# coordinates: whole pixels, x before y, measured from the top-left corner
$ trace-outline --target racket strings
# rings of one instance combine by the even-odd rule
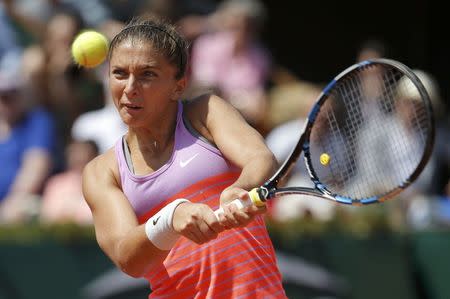
[[[366,124],[369,116],[368,111],[375,109],[376,105],[374,108],[370,109],[373,105],[378,104],[374,101],[379,97],[379,89],[378,84],[368,85],[364,79],[370,78],[371,82],[378,82],[380,79],[377,72],[366,74],[366,78],[357,76],[350,77],[350,80],[357,83],[355,87],[361,90],[361,97],[352,97],[350,98],[342,95],[341,99],[347,107],[357,106],[361,108],[359,113],[352,113],[353,109],[349,109],[347,120],[351,123],[357,120],[358,126],[357,131],[351,131],[347,133],[351,141],[351,148],[354,155],[354,159],[359,159],[354,164],[354,168],[352,173],[358,175],[356,176],[348,177],[348,181],[352,181],[352,187],[344,186],[344,190],[352,190],[351,194],[355,197],[359,198],[368,196],[365,193],[368,187],[367,183],[369,179],[373,179],[371,188],[380,188],[374,186],[382,186],[384,183],[380,176],[372,176],[371,178],[363,176],[358,171],[361,167],[361,163],[366,164],[362,167],[374,169],[372,172],[380,173],[382,165],[379,163],[370,164],[360,160],[358,156],[362,156],[358,152],[361,140],[361,132]],[[374,148],[378,151],[382,151],[383,147],[377,147],[380,144],[376,142],[381,136],[375,135],[370,138],[364,138],[370,147]],[[372,116],[379,117],[378,113]],[[356,177],[360,178],[357,180],[353,179]],[[363,119],[363,121],[358,120]]]
[[[416,149],[424,149],[426,143],[427,137],[430,133],[429,122],[427,113],[426,108],[424,104],[421,100],[419,92],[417,88],[411,81],[408,77],[404,76],[400,79],[400,82],[397,87],[397,96],[400,101],[404,101],[406,105],[409,105],[409,107],[400,107],[395,111],[398,115],[406,112],[410,112],[412,115],[409,117],[410,133],[413,132],[415,134],[410,134],[418,140],[414,140],[421,146],[415,146]],[[412,155],[409,156],[411,164],[418,159],[414,159]],[[404,150],[411,150],[408,148]],[[421,152],[416,154],[422,154]],[[406,143],[403,143],[404,146]]]
[[[346,154],[344,155],[345,159],[340,164],[339,168],[340,168],[344,178],[343,182],[346,182],[349,178],[354,176],[356,171],[356,165],[354,160],[356,144],[357,142],[356,137],[364,120],[360,105],[356,105],[348,102],[364,97],[363,96],[361,87],[362,83],[358,77],[351,78],[348,78],[348,84],[343,84],[338,90],[335,98],[339,101],[334,105],[341,105],[341,103],[344,99],[344,105],[346,114],[353,115],[353,118],[345,117],[345,126],[340,133],[342,140],[346,140],[347,145],[343,143],[341,148],[347,148]],[[347,164],[347,167],[342,167]]]
[[[363,83],[359,77],[348,77],[346,84],[342,84],[337,90],[335,97],[339,103],[335,105],[342,105],[345,109],[345,115],[350,115],[353,117],[345,117],[345,125],[343,129],[344,133],[340,133],[347,141],[347,145],[343,144],[342,148],[347,149],[346,152],[345,158],[342,162],[338,163],[340,171],[343,173],[344,181],[343,179],[344,184],[340,185],[340,189],[344,189],[346,182],[355,176],[357,171],[357,161],[355,161],[357,144],[357,137],[362,125],[364,124],[364,115],[359,102],[354,100],[362,100],[365,96],[363,92]],[[357,182],[354,187],[356,193],[361,194],[363,187]],[[345,103],[343,106],[341,102]]]
[[[394,157],[386,160],[401,161],[405,162],[405,159],[410,160],[406,163],[398,163],[397,167],[401,170],[397,172],[391,172],[389,177],[392,181],[393,187],[397,186],[403,182],[406,178],[405,176],[413,171],[410,167],[406,167],[406,165],[413,165],[418,159],[413,159],[413,155],[404,155],[410,150],[410,146],[405,142],[403,132],[398,132],[394,130],[391,135],[387,135],[389,138],[386,144],[392,144],[393,150],[387,152]],[[386,69],[383,80],[386,84],[383,84],[383,101],[381,101],[386,112],[392,113],[394,119],[399,119],[397,113],[399,112],[396,108],[397,99],[401,99],[406,92],[401,88],[403,86],[396,84],[402,80],[405,80],[404,75],[393,69]],[[390,127],[385,129],[391,130],[395,128]],[[395,173],[399,174],[398,177],[394,177]]]
[[[338,150],[341,148],[352,148],[345,145],[348,141],[345,136],[345,131],[340,124],[342,120],[338,120],[338,113],[335,113],[337,102],[332,95],[329,99],[321,109],[321,112],[316,123],[320,124],[319,126],[324,128],[318,131],[323,132],[316,138],[312,138],[319,143],[319,147],[323,150],[321,152],[329,154],[334,161],[343,161],[340,163],[331,163],[329,166],[330,172],[332,172],[328,175],[332,177],[335,184],[343,184],[348,178],[348,173],[352,171],[352,167],[348,165],[352,164],[350,152],[345,152]],[[344,94],[348,97],[354,97],[357,95],[353,94],[358,91],[353,88],[346,88],[346,86],[342,86],[343,88],[340,92]],[[357,130],[353,123],[346,122],[347,130]],[[345,170],[342,169],[342,165],[348,166]],[[342,154],[337,158],[337,153]]]
[[[395,108],[395,97],[394,99],[395,92],[394,87],[398,78],[398,74],[395,73],[393,69],[388,69],[390,70],[385,70],[385,74],[384,74],[382,79],[385,84],[382,84],[383,92],[381,99],[385,99],[380,101],[380,103],[386,112],[392,112]],[[395,80],[393,79],[396,78]]]
[[[402,185],[414,171],[420,161],[423,154],[428,134],[430,134],[429,121],[426,108],[420,97],[418,89],[407,76],[394,68],[384,68],[375,66],[366,68],[352,73],[335,85],[330,92],[329,98],[320,110],[311,134],[312,143],[311,148],[313,168],[318,178],[333,193],[355,199],[383,195]],[[329,165],[318,163],[321,153],[327,153],[331,158]],[[411,99],[415,93],[417,99]]]
[[[326,114],[330,128],[333,133],[333,138],[338,142],[333,142],[328,144],[322,143],[322,147],[326,149],[326,152],[334,153],[338,152],[338,148],[345,146],[343,143],[344,138],[337,121],[335,114],[327,112]],[[339,183],[345,182],[346,178],[345,176],[345,172],[341,171],[339,167],[338,163],[333,163],[330,165],[331,173],[334,178],[339,177]],[[344,157],[347,162],[349,157]]]
[[[383,145],[383,151],[381,156],[378,152],[376,173],[381,174],[378,178],[383,180],[383,184],[379,185],[380,191],[389,191],[400,185],[406,180],[408,175],[412,173],[420,158],[407,153],[412,151],[412,145],[409,139],[408,134],[403,125],[397,108],[398,102],[403,96],[401,91],[398,91],[398,82],[404,79],[403,74],[392,68],[384,70],[382,89],[383,91],[380,102],[382,108],[380,114],[384,113],[384,116],[372,130],[373,134],[378,133],[382,135],[377,138],[377,142]],[[381,126],[383,130],[376,131]],[[397,169],[391,169],[394,164]],[[367,157],[371,159],[376,157]]]

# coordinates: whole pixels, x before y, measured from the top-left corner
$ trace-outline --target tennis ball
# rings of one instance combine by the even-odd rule
[[[106,37],[102,34],[98,32],[94,31],[85,31],[77,35],[72,44],[71,50],[74,61],[79,65],[89,68],[93,68],[101,64],[105,59],[107,55],[108,51],[108,41]]]
[[[321,164],[326,166],[327,165],[329,164],[330,160],[330,156],[328,154],[324,153],[322,154],[321,154],[320,158],[320,162]]]

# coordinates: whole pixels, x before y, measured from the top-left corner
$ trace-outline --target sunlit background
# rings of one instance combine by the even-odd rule
[[[93,232],[91,215],[81,193],[81,169],[94,157],[110,148],[125,131],[108,94],[106,63],[89,70],[76,66],[71,59],[70,46],[77,33],[88,28],[100,31],[110,39],[135,15],[150,12],[172,20],[190,43],[189,87],[184,97],[190,98],[203,92],[213,90],[232,103],[263,136],[280,161],[287,156],[312,104],[324,85],[347,66],[366,58],[384,57],[398,60],[413,69],[425,85],[433,104],[437,131],[434,150],[429,164],[418,180],[399,197],[384,204],[365,207],[343,207],[320,199],[293,197],[271,201],[266,218],[288,297],[307,299],[446,299],[450,298],[450,149],[450,128],[449,105],[450,90],[448,26],[443,4],[435,0],[363,1],[333,1],[181,0],[0,0],[0,298],[16,299],[147,298],[150,291],[146,281],[128,277],[117,270],[97,246]],[[308,184],[305,168],[301,165],[292,173],[289,184]],[[6,125],[26,118],[32,119],[11,134]],[[23,138],[25,130],[33,137]]]

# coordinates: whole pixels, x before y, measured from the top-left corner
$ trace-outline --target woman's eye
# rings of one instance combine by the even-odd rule
[[[157,76],[155,72],[151,71],[146,71],[142,74],[146,77],[153,77]]]
[[[121,70],[113,70],[113,71],[112,73],[117,76],[125,76],[125,72]]]

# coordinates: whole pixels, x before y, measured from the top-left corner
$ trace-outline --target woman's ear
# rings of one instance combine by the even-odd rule
[[[183,76],[183,78],[179,79],[176,84],[176,86],[172,94],[172,100],[178,101],[177,100],[180,98],[184,91],[187,85],[187,80],[186,76]]]

